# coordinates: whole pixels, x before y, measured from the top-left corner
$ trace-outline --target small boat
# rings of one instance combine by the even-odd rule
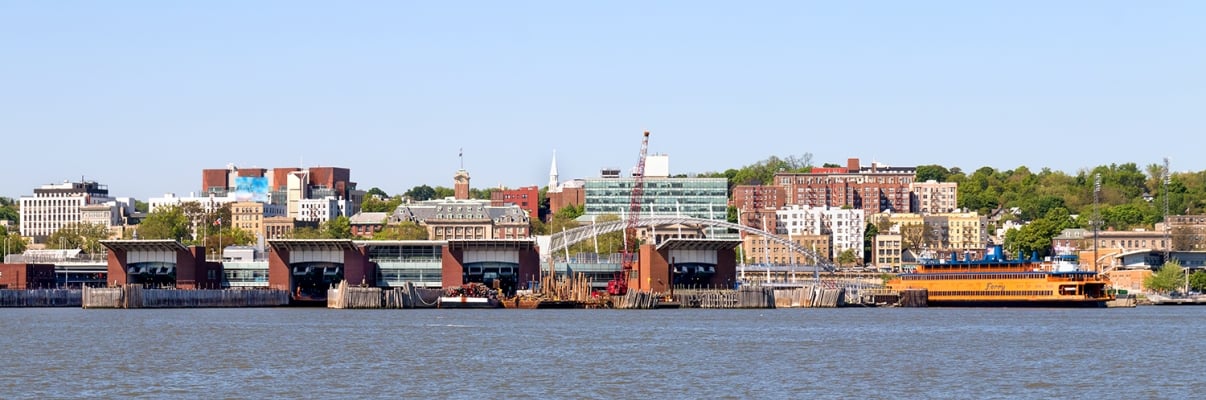
[[[458,296],[440,296],[438,306],[440,308],[500,308],[500,303],[496,298],[480,297]]]

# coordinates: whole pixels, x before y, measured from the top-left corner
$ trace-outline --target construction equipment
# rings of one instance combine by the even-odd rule
[[[628,278],[631,271],[636,268],[639,261],[639,249],[640,241],[637,235],[637,230],[644,190],[644,179],[649,137],[651,133],[644,131],[637,167],[633,173],[633,182],[626,224],[624,232],[625,236],[622,258],[622,270],[616,274],[615,278],[607,283],[607,292],[612,295],[623,295],[627,293],[628,285]]]

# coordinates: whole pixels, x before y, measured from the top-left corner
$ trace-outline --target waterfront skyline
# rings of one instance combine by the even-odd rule
[[[601,166],[628,168],[636,162],[641,130],[651,130],[650,152],[670,154],[672,174],[735,169],[768,157],[812,153],[814,165],[856,158],[896,165],[938,164],[970,171],[986,165],[1001,169],[1049,167],[1071,173],[1098,165],[1129,162],[1145,165],[1170,156],[1174,170],[1206,170],[1193,145],[1206,129],[1206,117],[1197,110],[1206,98],[1205,57],[1199,46],[1206,6],[1196,2],[961,3],[953,2],[846,4],[771,2],[739,6],[700,2],[567,4],[552,2],[426,4],[381,2],[333,5],[305,2],[171,4],[125,1],[100,3],[10,3],[0,6],[0,49],[10,61],[1,65],[0,128],[8,142],[0,196],[19,198],[40,185],[84,178],[107,184],[114,195],[145,199],[169,192],[185,195],[200,189],[200,170],[234,164],[242,167],[337,166],[349,168],[360,189],[379,187],[394,195],[420,184],[451,187],[461,148],[474,187],[545,185],[554,148],[561,179],[596,177]]]

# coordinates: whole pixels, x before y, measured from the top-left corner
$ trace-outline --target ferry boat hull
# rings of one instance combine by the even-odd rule
[[[993,255],[977,261],[965,260],[935,261],[919,265],[916,272],[899,275],[888,282],[887,287],[897,291],[925,289],[927,296],[927,305],[941,307],[1042,307],[1097,308],[1106,307],[1108,302],[1114,299],[1114,295],[1108,290],[1109,282],[1104,276],[1095,272],[1073,270],[1051,271],[1044,270],[1040,262],[1033,260],[1006,260],[1000,256],[999,246]]]

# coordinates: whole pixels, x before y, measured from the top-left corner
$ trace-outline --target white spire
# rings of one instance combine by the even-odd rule
[[[556,161],[556,153],[554,149],[553,156],[550,170],[550,174],[548,186],[548,191],[552,192],[556,192],[559,185],[559,180]]]

